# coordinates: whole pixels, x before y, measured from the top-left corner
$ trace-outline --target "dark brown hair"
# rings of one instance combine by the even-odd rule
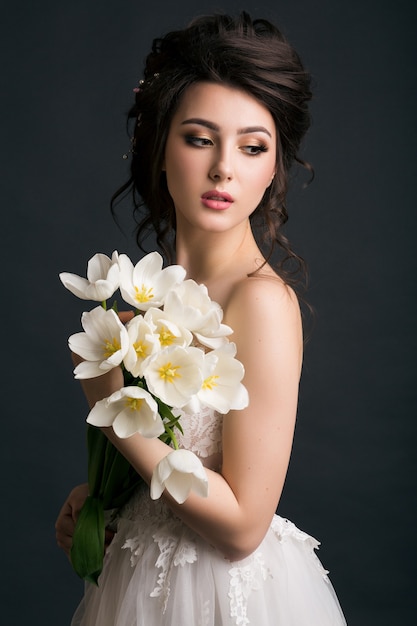
[[[291,281],[292,270],[286,269],[287,261],[295,261],[298,270],[304,263],[292,250],[280,227],[288,220],[286,205],[289,171],[294,160],[309,168],[297,155],[301,140],[311,123],[307,105],[311,97],[309,75],[304,69],[298,55],[278,29],[268,21],[261,19],[253,20],[243,11],[236,19],[226,14],[195,18],[185,29],[169,33],[162,38],[155,39],[150,53],[146,59],[144,74],[133,105],[128,114],[128,120],[133,120],[131,177],[115,195],[112,201],[131,189],[138,218],[137,239],[140,248],[150,229],[156,233],[157,243],[171,262],[175,236],[175,213],[172,199],[169,194],[162,166],[167,138],[172,118],[184,93],[190,85],[202,81],[220,83],[241,89],[263,104],[271,113],[277,129],[277,164],[275,178],[251,217],[256,234],[261,233],[261,245],[268,245],[266,259],[270,257],[277,243],[283,253],[278,269],[285,280]]]

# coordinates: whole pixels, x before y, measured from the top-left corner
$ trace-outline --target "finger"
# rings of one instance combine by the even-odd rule
[[[72,514],[72,507],[69,501],[69,499],[67,499],[61,508],[57,517],[57,519],[55,525],[57,527],[63,519],[67,516],[71,518]]]
[[[68,499],[69,504],[71,511],[71,515],[74,522],[76,522],[79,516],[81,510],[87,497],[89,492],[89,488],[87,482],[77,486],[72,490]]]
[[[76,366],[85,360],[82,357],[77,354],[73,352],[71,352],[71,356],[72,360],[74,366]]]
[[[131,320],[134,316],[134,312],[132,311],[120,311],[118,314],[121,321],[124,324]]]
[[[64,551],[67,556],[71,555],[70,554],[71,549],[72,545],[72,537],[57,537],[56,542],[57,542],[57,546]]]
[[[58,518],[55,526],[56,532],[56,539],[57,545],[62,548],[68,555],[72,545],[72,538],[74,531],[75,525],[73,520],[71,516],[65,515]]]

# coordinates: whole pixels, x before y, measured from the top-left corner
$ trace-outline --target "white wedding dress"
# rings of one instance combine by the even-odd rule
[[[106,554],[104,566],[98,586],[87,584],[84,597],[74,616],[71,626],[338,626],[346,623],[338,601],[326,572],[314,552],[319,543],[287,520],[275,515],[263,541],[253,554],[239,562],[230,562],[177,518],[161,500],[151,501],[148,488],[144,484],[117,516],[117,532]],[[199,414],[180,418],[184,433],[178,438],[180,446],[196,453],[207,467],[219,467],[221,456],[221,416],[210,409]]]

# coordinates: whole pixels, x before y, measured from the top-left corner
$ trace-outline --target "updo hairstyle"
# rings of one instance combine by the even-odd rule
[[[260,246],[268,245],[265,256],[269,259],[277,243],[284,253],[278,268],[287,280],[284,264],[289,260],[295,260],[298,267],[303,262],[292,250],[280,228],[287,220],[286,199],[289,171],[294,160],[309,168],[297,155],[300,143],[310,124],[308,102],[311,98],[309,75],[304,69],[298,55],[277,28],[264,19],[252,19],[243,11],[237,19],[224,14],[197,18],[184,29],[170,33],[153,41],[152,50],[146,59],[144,74],[137,91],[134,104],[128,114],[128,122],[133,120],[131,178],[115,195],[114,199],[131,189],[138,223],[136,240],[143,250],[143,242],[150,230],[155,230],[157,243],[170,262],[175,239],[175,213],[172,199],[168,191],[165,173],[162,169],[166,143],[172,118],[185,91],[193,84],[204,81],[219,83],[242,90],[252,96],[269,110],[275,122],[277,133],[277,153],[276,174],[251,218]]]

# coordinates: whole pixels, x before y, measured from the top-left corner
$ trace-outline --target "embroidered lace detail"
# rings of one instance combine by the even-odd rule
[[[267,579],[270,574],[269,570],[265,566],[261,551],[256,551],[250,558],[250,562],[245,565],[232,567],[229,571],[230,579],[230,584],[228,596],[230,599],[230,616],[235,619],[236,626],[245,626],[251,623],[247,616],[247,607],[248,599],[252,592],[261,588],[261,583]]]
[[[315,565],[322,575],[323,579],[328,583],[331,583],[327,575],[330,572],[324,568],[314,551],[318,549],[320,545],[320,542],[311,536],[297,528],[292,522],[284,518],[277,516],[272,520],[271,528],[274,533],[280,542],[284,542],[290,537],[305,544],[309,548],[308,552]]]
[[[131,554],[130,561],[132,567],[136,566],[151,541],[157,544],[159,549],[159,554],[154,566],[160,570],[155,588],[150,592],[150,596],[161,599],[163,613],[166,609],[170,593],[170,584],[171,574],[174,567],[182,567],[197,561],[197,549],[192,531],[185,526],[170,510],[161,500],[154,501],[149,498],[147,487],[143,486],[139,488],[136,494],[122,510],[119,519],[121,524],[127,524],[135,534],[128,532],[122,548],[130,550]],[[204,626],[204,621],[200,622]]]
[[[151,597],[161,597],[163,605],[163,613],[166,609],[170,592],[170,574],[173,567],[183,566],[187,563],[194,563],[197,559],[197,552],[195,544],[191,541],[183,537],[178,539],[178,534],[169,534],[168,529],[166,527],[153,534],[153,539],[158,545],[160,553],[155,565],[162,570],[159,574],[156,588],[150,593]]]
[[[221,452],[222,428],[222,415],[214,411],[210,408],[204,408],[201,412],[191,415],[181,412],[180,422],[183,429],[183,434],[179,433],[177,438],[180,447],[191,451],[201,458],[206,458],[210,456]]]
[[[142,536],[137,535],[133,538],[128,538],[122,546],[122,549],[131,549],[131,556],[130,558],[131,566],[134,567],[140,559],[145,549],[145,544],[142,540]]]
[[[149,493],[149,488],[145,483],[141,483],[130,499],[120,510],[118,514],[118,519],[125,519],[137,522],[139,526],[144,526],[145,530],[149,524],[154,523],[154,525],[158,525],[173,517],[172,513],[162,500],[151,500]]]

